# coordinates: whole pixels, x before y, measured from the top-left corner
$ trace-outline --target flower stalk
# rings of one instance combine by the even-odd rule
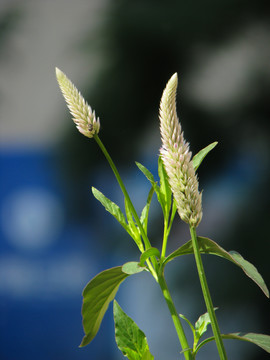
[[[163,272],[159,277],[158,281],[169,310],[175,327],[178,338],[182,348],[182,353],[183,351],[186,360],[193,360],[194,358],[191,349],[189,345],[183,328],[178,314],[177,312],[171,296],[166,282],[164,276]]]
[[[199,185],[192,161],[192,154],[189,149],[189,145],[185,140],[181,125],[177,116],[176,107],[177,74],[174,74],[168,82],[162,95],[160,107],[160,128],[162,143],[162,147],[160,151],[163,162],[168,175],[170,185],[173,193],[180,218],[184,221],[189,224],[195,258],[199,277],[206,306],[209,314],[214,335],[221,360],[227,360],[226,354],[215,313],[208,286],[198,245],[196,233],[196,228],[200,223],[202,216],[202,195],[198,189]]]
[[[220,360],[227,360],[227,356],[221,335],[219,327],[214,308],[209,290],[205,273],[199,248],[197,239],[196,230],[194,227],[190,227],[190,231],[194,253],[197,268],[201,286],[204,299],[209,316],[211,321],[211,325],[216,343],[216,344],[220,358]]]
[[[144,242],[145,250],[146,250],[151,247],[150,241],[149,240],[142,226],[141,222],[132,202],[127,191],[118,171],[114,163],[104,145],[100,139],[98,135],[94,135],[94,138],[102,151],[112,169],[121,189],[124,196],[126,200],[129,204],[133,215],[136,222],[139,228]],[[157,281],[158,281],[157,274],[157,262],[155,257],[150,257],[153,262],[153,267],[149,260],[147,260],[147,265],[148,263],[149,270],[155,279]]]
[[[56,68],[56,76],[61,90],[71,114],[73,115],[73,120],[78,130],[84,135],[89,138],[94,138],[109,163],[121,189],[125,198],[129,205],[134,218],[140,231],[144,244],[144,250],[146,250],[152,246],[144,230],[138,215],[131,200],[118,171],[108,152],[98,135],[100,128],[100,122],[99,118],[96,118],[95,113],[88,104],[75,86],[65,74],[60,69]],[[151,257],[153,266],[148,258],[147,263],[148,267],[156,281],[158,281],[157,274],[157,261],[155,257]]]

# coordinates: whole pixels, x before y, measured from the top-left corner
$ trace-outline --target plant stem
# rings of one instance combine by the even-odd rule
[[[207,310],[210,317],[211,323],[212,328],[216,343],[219,355],[221,360],[227,360],[227,357],[225,349],[217,320],[212,301],[205,274],[201,256],[197,239],[196,230],[194,227],[190,227],[190,231],[191,235],[193,248],[197,267],[199,277],[204,298]]]
[[[170,216],[164,217],[164,230],[162,246],[161,261],[166,257],[166,253],[167,243],[170,232],[172,225],[177,209],[174,200],[172,204],[171,212]]]
[[[192,360],[194,359],[190,348],[183,329],[182,325],[174,304],[168,288],[167,284],[165,280],[164,273],[163,273],[159,275],[158,281],[164,297],[167,303],[168,308],[170,312],[177,334],[184,354],[186,360]]]
[[[129,205],[135,220],[139,228],[144,242],[145,247],[145,251],[146,250],[151,247],[150,241],[149,240],[144,230],[138,215],[135,209],[127,191],[122,180],[118,171],[114,163],[107,150],[98,136],[99,135],[94,135],[94,138],[105,156],[111,167],[113,171],[121,189]],[[156,281],[158,281],[156,272],[157,268],[157,262],[155,256],[151,257],[152,263],[153,261],[154,269],[149,261],[147,261],[149,268],[149,269]]]
[[[164,230],[162,246],[161,259],[162,262],[165,257],[166,255],[166,251],[168,236],[168,220],[166,219],[164,219]]]

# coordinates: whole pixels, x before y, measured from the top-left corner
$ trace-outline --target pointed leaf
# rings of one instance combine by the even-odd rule
[[[267,297],[269,297],[269,292],[267,287],[262,277],[257,270],[251,263],[246,260],[238,253],[234,251],[228,252],[212,240],[204,237],[197,237],[198,241],[199,249],[202,254],[211,254],[219,256],[232,262],[241,268],[245,273],[249,277],[258,285]],[[168,262],[178,256],[189,254],[193,254],[193,249],[191,240],[169,255],[163,262],[163,266]]]
[[[124,312],[116,301],[114,301],[114,312],[115,330],[115,334],[116,342],[118,347],[129,360],[153,360],[153,357],[150,352],[145,334],[141,331],[134,321],[129,317]]]
[[[157,198],[162,208],[164,215],[165,213],[165,204],[163,196],[161,193],[160,189],[156,182],[155,183],[154,177],[150,171],[140,163],[136,162],[136,164],[138,167],[150,182],[153,187],[155,192],[156,192]]]
[[[194,335],[195,335],[195,331],[194,327],[191,323],[183,314],[179,314],[180,318],[181,318],[187,322],[191,329]]]
[[[230,334],[222,335],[222,338],[227,339],[234,339],[246,341],[253,343],[265,350],[266,352],[270,353],[270,336],[268,335],[252,333],[232,333]]]
[[[232,339],[246,341],[254,344],[260,347],[267,352],[270,353],[270,336],[268,335],[252,333],[233,333],[229,334],[221,334],[222,339]],[[207,343],[215,340],[214,336],[206,339],[199,344],[194,352],[194,355],[196,355],[199,349]]]
[[[172,192],[168,181],[168,177],[162,161],[161,157],[159,157],[158,162],[158,170],[160,181],[160,193],[164,200],[163,200],[165,205],[166,213],[165,215],[168,216],[171,208],[172,194]]]
[[[123,227],[127,230],[127,226],[125,217],[118,205],[117,205],[106,197],[98,190],[96,188],[92,187],[92,192],[96,199],[100,201],[107,211],[113,215]]]
[[[154,360],[154,356],[151,354],[149,349],[146,349],[148,350],[144,350],[146,351],[144,352],[141,360]]]
[[[159,260],[160,258],[160,251],[156,248],[152,247],[148,249],[143,253],[142,254],[140,258],[140,266],[143,266],[145,261],[150,257],[152,256],[156,256]]]
[[[130,203],[125,199],[125,206],[126,216],[128,221],[127,230],[132,238],[133,238],[140,249],[142,249],[142,245],[140,235],[139,229],[137,227],[134,221],[131,208],[130,207]]]
[[[154,176],[153,175],[145,166],[138,162],[135,162],[137,166],[150,182],[152,185],[155,184]]]
[[[197,170],[201,163],[205,157],[218,143],[219,142],[213,142],[206,147],[201,150],[194,156],[192,160],[194,169]]]
[[[134,219],[133,218],[132,211],[130,207],[130,204],[126,199],[125,197],[125,208],[127,220],[129,224],[134,224],[135,227]]]
[[[269,299],[269,292],[267,287],[262,277],[255,266],[243,258],[238,252],[234,251],[229,251],[229,255],[233,258],[233,262],[242,268],[246,275],[252,279],[262,290]]]
[[[169,225],[168,232],[168,236],[171,229],[173,222],[177,209],[177,207],[175,199],[173,197],[172,206]]]
[[[205,313],[199,317],[195,324],[196,336],[199,339],[207,330],[208,325],[211,324],[210,316],[209,315],[207,311],[206,313]],[[217,307],[215,307],[214,310],[217,310]]]
[[[105,314],[109,304],[114,298],[116,294],[119,287],[123,280],[129,276],[128,274],[123,272],[121,266],[103,271],[97,275],[88,283],[83,291],[83,303],[82,310],[83,324],[85,335],[81,343],[81,347],[86,345],[90,343],[96,335],[99,329],[102,320]]]
[[[152,198],[154,191],[153,185],[150,190],[147,198],[147,202],[145,206],[142,211],[140,219],[142,225],[146,235],[147,235],[148,219],[149,211]]]
[[[144,271],[145,269],[144,265],[141,266],[139,262],[126,262],[122,267],[122,271],[126,274],[130,275],[138,273]]]

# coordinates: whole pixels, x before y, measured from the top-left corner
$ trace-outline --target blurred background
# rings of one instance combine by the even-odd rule
[[[115,221],[92,196],[90,186],[95,186],[108,197],[122,206],[123,198],[112,173],[96,144],[83,136],[75,129],[55,79],[55,65],[65,72],[81,91],[101,119],[100,136],[116,163],[138,211],[143,208],[150,187],[136,166],[135,161],[141,162],[157,176],[157,162],[160,144],[158,110],[161,95],[167,81],[174,72],[179,74],[178,113],[193,154],[213,141],[220,142],[199,169],[200,187],[203,191],[204,215],[197,234],[211,238],[227,250],[235,250],[256,266],[270,287],[268,226],[270,211],[270,133],[269,129],[270,109],[270,45],[269,1],[244,0],[208,0],[202,1],[162,0],[79,0],[29,1],[1,0],[0,9],[0,229],[0,360],[50,360],[120,359],[124,358],[115,345],[111,305],[95,340],[86,348],[77,348],[83,336],[81,320],[82,289],[99,271],[140,258],[136,246]],[[209,256],[203,258],[222,333],[244,331],[270,334],[269,317],[269,301],[260,290],[239,268],[219,258]],[[127,314],[132,317],[147,335],[150,349],[157,360],[179,358],[178,341],[166,305],[154,280],[148,274],[139,274],[128,279],[120,288],[116,298]],[[166,275],[177,309],[193,322],[205,311],[193,257],[188,256],[168,264]],[[225,345],[230,360],[265,360],[270,356],[252,344],[226,340]],[[155,198],[151,206],[149,230],[153,246],[161,246],[162,216]],[[189,239],[187,226],[176,217],[167,251],[174,250]],[[214,345],[210,343],[198,354],[198,360],[219,359]]]

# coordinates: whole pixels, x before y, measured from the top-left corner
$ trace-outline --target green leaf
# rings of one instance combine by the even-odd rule
[[[174,218],[177,210],[177,207],[175,199],[173,197],[172,208],[170,217],[169,230],[169,232],[173,223]]]
[[[139,328],[133,320],[129,317],[124,312],[116,301],[114,301],[114,311],[115,333],[115,337],[117,345],[124,355],[128,357],[129,360],[152,360],[155,358],[151,355],[145,334]]]
[[[149,349],[148,349],[146,350],[145,350],[144,354],[143,352],[142,360],[154,360],[154,356],[151,354]]]
[[[246,260],[238,253],[234,251],[228,252],[212,240],[204,237],[197,237],[198,241],[199,249],[202,254],[211,254],[219,256],[232,262],[241,268],[245,273],[249,277],[258,285],[267,297],[269,297],[269,292],[267,287],[262,277],[257,270],[256,267]],[[168,262],[179,256],[189,254],[193,254],[193,249],[191,240],[182,246],[168,256],[164,261],[162,265],[163,267]]]
[[[241,340],[253,343],[265,350],[266,352],[270,353],[270,336],[268,335],[252,333],[232,333],[230,334],[222,335],[222,338],[227,339],[234,339]]]
[[[135,223],[133,218],[132,211],[130,205],[130,204],[125,197],[125,208],[127,220],[129,224],[134,224],[135,227]]]
[[[123,348],[123,353],[125,353],[125,356],[130,360],[153,360],[154,358],[152,354],[151,354],[149,350],[146,350],[142,356],[140,355],[135,351],[131,349],[127,348]]]
[[[123,227],[127,230],[127,225],[125,217],[118,205],[117,205],[106,197],[98,190],[96,188],[92,187],[92,192],[96,199],[100,201],[101,203],[110,214],[114,216]]]
[[[144,271],[145,269],[144,265],[141,266],[139,262],[126,262],[122,267],[122,271],[126,274],[130,275],[138,273]]]
[[[140,219],[142,225],[146,235],[147,235],[148,219],[149,211],[152,198],[154,191],[153,185],[150,190],[147,198],[147,202],[145,206],[142,211]]]
[[[242,268],[245,273],[249,277],[258,285],[268,298],[269,298],[269,292],[267,287],[262,277],[255,266],[243,258],[238,252],[234,251],[229,251],[229,255],[233,258],[233,262]]]
[[[130,203],[128,202],[126,198],[125,199],[125,206],[126,216],[128,221],[127,230],[132,238],[134,239],[140,249],[142,249],[142,245],[140,236],[140,232],[135,223],[133,218],[132,211],[130,207]]]
[[[155,182],[153,174],[144,166],[138,162],[135,162],[137,166],[150,182],[153,185],[157,183]]]
[[[156,182],[155,183],[154,177],[150,171],[144,166],[141,164],[137,162],[136,163],[136,164],[138,167],[150,182],[153,187],[155,192],[156,192],[157,198],[162,208],[163,213],[165,214],[165,204],[163,196],[161,193],[160,188]]]
[[[122,271],[122,267],[120,266],[103,271],[97,275],[88,283],[83,291],[83,303],[82,310],[83,324],[85,335],[80,345],[80,347],[84,346],[90,343],[96,335],[100,327],[103,318],[107,310],[109,303],[113,300],[122,281],[126,279],[129,275]]]
[[[160,258],[160,252],[157,248],[151,247],[141,254],[140,261],[140,266],[144,266],[144,262],[150,257],[152,256],[156,256],[159,260]]]
[[[161,157],[159,157],[158,162],[158,170],[160,181],[160,193],[163,198],[163,201],[165,205],[165,208],[166,214],[164,215],[168,217],[171,207],[172,196],[172,192],[168,181],[168,177],[162,161]]]
[[[202,337],[202,336],[207,330],[208,325],[211,324],[210,316],[209,316],[208,312],[206,312],[198,318],[197,322],[195,324],[196,338],[199,339]],[[214,310],[217,310],[217,307],[215,307]]]
[[[222,339],[232,339],[246,341],[254,344],[260,347],[267,352],[270,353],[270,336],[268,335],[252,333],[233,333],[229,334],[221,334]],[[207,343],[215,340],[214,336],[206,339],[199,344],[194,352],[195,356],[199,349]]]
[[[206,147],[199,151],[192,159],[194,169],[197,170],[201,163],[205,157],[218,143],[219,142],[213,142]]]
[[[191,323],[183,314],[179,314],[180,318],[181,318],[187,322],[191,329],[195,337],[195,331],[194,327]]]
[[[184,315],[180,314],[178,315],[187,322],[190,327],[193,334],[194,339],[193,350],[196,352],[197,345],[199,341],[202,336],[207,330],[208,325],[212,323],[211,322],[208,312],[206,312],[206,313],[200,316],[195,324],[195,328],[191,323]],[[215,311],[218,308],[214,308]]]
[[[130,360],[140,360],[140,358],[139,354],[135,351],[129,348],[122,348],[122,351],[125,356]]]

